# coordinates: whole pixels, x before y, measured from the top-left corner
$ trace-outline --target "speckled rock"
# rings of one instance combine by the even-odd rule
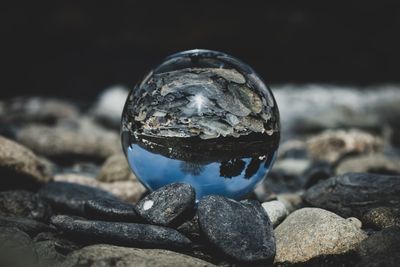
[[[52,217],[51,222],[59,229],[66,233],[72,238],[76,238],[85,242],[100,243],[104,243],[137,247],[157,248],[180,249],[189,248],[191,243],[189,239],[184,236],[174,229],[160,226],[142,224],[114,222],[92,221],[77,219],[63,215],[60,215]]]
[[[49,219],[52,213],[50,206],[44,201],[36,194],[26,191],[20,190],[18,191],[12,191],[0,192],[0,215],[4,216],[19,217],[25,217],[42,221],[45,221]]]
[[[177,267],[211,267],[215,265],[199,259],[167,250],[130,248],[115,246],[100,244],[102,245],[96,245],[88,246],[69,255],[61,267],[84,266],[92,267],[99,266],[107,266],[112,265],[122,267],[143,267],[147,266],[158,267],[172,266]]]
[[[68,124],[53,127],[38,125],[29,125],[22,128],[18,133],[17,140],[39,154],[49,157],[55,160],[64,161],[70,161],[78,159],[76,158],[102,160],[113,154],[121,151],[118,134],[112,131],[108,131],[97,126],[87,119],[83,119],[72,126]]]
[[[148,222],[152,224],[163,225],[170,225],[189,212],[194,208],[195,200],[195,193],[194,189],[191,185],[182,183],[173,183],[160,188],[158,190],[154,191],[138,202],[137,207],[138,213]]]
[[[146,191],[143,185],[139,182],[135,180],[120,181],[112,182],[100,182],[90,177],[84,175],[76,174],[59,174],[54,177],[55,182],[56,181],[74,183],[88,186],[101,189],[116,196],[120,199],[129,203],[136,203],[142,196]]]
[[[49,203],[51,204],[54,210],[64,212],[81,215],[85,214],[84,213],[84,205],[88,200],[95,199],[103,198],[112,199],[117,199],[116,197],[110,194],[103,190],[87,186],[72,183],[62,182],[53,182],[47,184],[40,189],[39,195]]]
[[[126,157],[122,154],[116,154],[109,157],[107,159],[102,166],[98,175],[97,176],[97,180],[104,182],[110,182],[130,180],[137,180],[136,176],[134,175],[129,166]]]
[[[276,226],[284,220],[288,214],[288,212],[285,206],[281,201],[275,200],[276,201],[271,201],[262,203],[262,206],[266,212],[274,227]]]
[[[275,240],[272,225],[268,217],[259,202],[253,201],[244,201],[240,202],[219,196],[207,196],[200,200],[197,213],[199,220],[200,229],[207,240],[225,254],[234,259],[243,262],[248,262],[263,261],[268,262],[273,260],[275,253]]]
[[[348,154],[367,154],[382,151],[383,149],[383,140],[368,133],[357,130],[330,130],[311,138],[308,142],[308,150],[313,159],[334,162]]]
[[[14,227],[26,233],[32,237],[42,232],[48,232],[54,230],[53,228],[52,228],[48,225],[38,221],[31,219],[27,218],[15,217],[6,217],[0,216],[0,227]]]
[[[356,249],[357,245],[366,238],[366,234],[360,229],[352,223],[337,215],[331,212],[317,208],[304,208],[294,212],[275,229],[276,242],[277,248],[275,260],[276,263],[298,263],[305,262],[321,255],[331,255],[344,254]]]
[[[342,174],[350,172],[364,172],[384,174],[390,175],[400,174],[400,158],[393,157],[389,157],[381,154],[374,154],[372,155],[367,155],[345,159],[336,167],[336,174]]]
[[[400,261],[400,227],[390,227],[374,234],[370,236],[362,242],[357,250],[358,255],[361,259],[357,266],[363,267],[398,266]]]
[[[61,254],[63,253],[58,252],[59,248],[55,243],[55,242],[48,240],[44,241],[34,242],[34,248],[38,258],[38,265],[41,266],[59,266],[65,259],[65,255]]]
[[[45,164],[29,149],[15,142],[0,136],[0,190],[23,188],[29,188],[29,189],[38,187],[40,183],[49,182],[51,178],[50,170],[47,169]]]
[[[37,256],[31,238],[25,233],[13,227],[0,227],[0,262],[1,266],[17,266],[15,267],[24,266],[33,266],[37,261]]]
[[[334,212],[344,217],[356,217],[361,218],[363,213],[373,208],[382,206],[397,207],[400,205],[400,176],[391,176],[363,173],[348,173],[342,175],[336,176],[322,182],[308,189],[304,195],[304,199],[313,206],[329,210]]]
[[[398,208],[384,207],[379,207],[370,210],[363,215],[362,220],[364,224],[366,227],[370,227],[376,229],[382,229],[394,226],[399,226],[400,228],[400,209]]]
[[[133,222],[139,221],[140,217],[136,211],[136,207],[132,205],[118,200],[112,199],[107,199],[101,198],[103,199],[98,199],[90,200],[85,203],[85,215],[93,219],[108,221]]]

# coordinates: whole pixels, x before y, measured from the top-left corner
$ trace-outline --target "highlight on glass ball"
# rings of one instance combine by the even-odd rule
[[[238,59],[224,53],[207,50],[190,50],[169,56],[139,82],[130,93],[126,102],[122,118],[122,139],[123,147],[131,168],[141,182],[151,191],[174,182],[190,183],[195,189],[197,201],[206,195],[216,194],[239,200],[251,193],[256,185],[264,178],[273,163],[278,147],[280,134],[279,113],[277,105],[270,90],[252,68]]]

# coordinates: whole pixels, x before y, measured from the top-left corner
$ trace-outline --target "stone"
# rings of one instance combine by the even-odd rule
[[[1,266],[34,266],[37,261],[37,256],[31,238],[25,233],[13,227],[4,227],[0,226],[0,262]]]
[[[275,263],[283,263],[287,264],[302,263],[323,255],[334,255],[345,254],[355,250],[359,243],[366,238],[366,234],[351,222],[331,212],[317,208],[304,208],[291,213],[275,230],[276,244],[277,248],[276,252]]]
[[[179,232],[183,233],[184,235],[188,237],[192,240],[198,241],[201,240],[201,234],[199,226],[198,217],[197,215],[194,215],[191,219],[186,221],[176,228]]]
[[[275,227],[279,224],[285,219],[288,214],[288,212],[285,206],[281,201],[275,200],[276,201],[271,201],[262,203],[262,206],[267,214],[272,223],[273,226]]]
[[[0,190],[15,189],[28,189],[37,188],[42,183],[50,181],[52,177],[50,171],[47,169],[45,164],[29,149],[15,142],[0,136]]]
[[[85,203],[85,215],[90,218],[100,220],[108,221],[131,222],[140,221],[140,216],[139,216],[135,206],[118,200],[112,199],[106,199],[102,198],[100,199],[96,199],[90,200]]]
[[[368,133],[357,130],[328,130],[309,139],[307,143],[308,147],[308,151],[312,158],[323,161],[334,162],[349,154],[368,154],[383,151],[383,141],[381,138],[372,135]]]
[[[241,262],[272,262],[275,255],[275,240],[271,222],[259,202],[253,201],[244,201],[240,202],[219,196],[211,196],[203,197],[199,202],[197,213],[199,220],[200,229],[205,238],[219,250],[229,257]]]
[[[288,213],[290,213],[296,210],[304,207],[303,194],[305,192],[301,191],[297,191],[299,192],[289,193],[282,193],[277,195],[277,200],[282,202],[285,206]]]
[[[53,124],[59,120],[74,118],[79,115],[79,111],[76,106],[66,101],[59,99],[32,97],[28,98],[22,97],[18,97],[6,102],[4,105],[4,116],[0,116],[0,120],[3,120],[8,123],[19,124],[29,122],[38,122],[48,124]]]
[[[117,133],[103,129],[93,123],[89,120],[82,119],[72,126],[67,124],[54,127],[39,125],[27,125],[20,130],[17,135],[17,140],[37,153],[61,162],[67,162],[79,159],[91,159],[101,161],[111,155],[121,151],[119,137]]]
[[[131,248],[100,244],[85,247],[80,250],[70,254],[62,265],[62,267],[83,266],[110,266],[110,265],[122,267],[142,267],[146,266],[159,267],[169,266],[180,267],[211,267],[215,265],[199,259],[171,251],[158,249],[147,249]]]
[[[48,241],[43,241],[35,242],[34,244],[34,248],[37,255],[38,259],[39,266],[59,266],[65,259],[65,255],[62,254],[58,252],[58,248],[54,242],[52,241],[46,240]]]
[[[359,246],[357,250],[357,254],[361,259],[357,266],[362,267],[394,266],[398,266],[400,259],[400,227],[390,227],[378,232],[373,234],[363,241]]]
[[[6,217],[0,216],[0,227],[15,227],[33,237],[34,236],[42,232],[48,232],[54,230],[53,228],[52,228],[48,225],[38,221],[31,219],[27,218],[15,217]]]
[[[77,219],[64,215],[58,215],[51,218],[51,223],[68,235],[69,237],[78,239],[86,243],[94,242],[95,243],[103,243],[136,247],[176,249],[186,249],[190,247],[191,241],[174,229],[160,226],[132,223],[111,222],[97,221],[90,221],[81,219]]]
[[[19,190],[17,191],[12,191],[0,192],[0,215],[8,217],[24,217],[33,219],[41,221],[47,221],[52,214],[51,207],[36,194],[27,191]]]
[[[334,212],[344,217],[354,217],[361,218],[363,213],[373,208],[382,206],[397,207],[400,205],[400,176],[391,176],[363,173],[349,173],[333,177],[321,182],[310,188],[305,192],[304,197],[306,202],[313,206],[329,210]]]
[[[47,184],[40,189],[39,195],[49,203],[57,211],[80,215],[84,215],[84,206],[87,201],[94,199],[104,198],[109,199],[117,199],[116,197],[110,194],[103,190],[91,187],[72,183],[62,182],[53,182]]]
[[[119,85],[115,85],[108,88],[104,90],[93,107],[91,112],[94,116],[98,122],[108,127],[116,128],[116,129],[120,127],[121,121],[121,117],[124,105],[129,92],[127,88]]]
[[[336,174],[342,174],[350,172],[364,172],[381,174],[392,175],[400,175],[400,158],[393,157],[389,157],[382,154],[373,154],[371,155],[367,155],[345,159],[336,167]]]
[[[304,172],[303,176],[304,176],[303,180],[305,181],[304,188],[307,189],[316,184],[333,176],[334,176],[334,173],[333,166],[327,162],[316,161],[318,162],[313,162],[309,168]]]
[[[368,211],[363,215],[362,220],[365,226],[368,227],[375,229],[382,230],[380,229],[388,228],[394,226],[399,226],[400,228],[400,210],[399,208],[387,207],[378,207],[372,209]]]
[[[283,172],[287,174],[287,175],[298,176],[302,175],[310,166],[311,162],[307,159],[300,159],[286,158],[288,159],[277,160],[273,167],[273,170],[279,172]]]
[[[142,184],[136,180],[132,180],[111,182],[100,182],[90,177],[79,174],[75,174],[67,173],[65,174],[59,174],[54,177],[54,181],[73,183],[92,187],[100,189],[105,191],[117,197],[123,201],[130,203],[136,203],[142,196],[146,191],[146,190]]]
[[[137,207],[138,212],[148,223],[166,226],[172,224],[194,209],[195,199],[195,193],[194,189],[191,185],[182,183],[173,183],[160,188],[158,190],[154,191],[138,202]]]
[[[110,182],[121,181],[132,180],[137,181],[136,177],[133,173],[128,164],[126,157],[122,154],[116,154],[108,157],[102,166],[96,180],[103,182]]]

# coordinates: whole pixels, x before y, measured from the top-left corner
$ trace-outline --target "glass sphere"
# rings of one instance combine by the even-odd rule
[[[151,191],[171,183],[178,182],[189,183],[195,188],[197,200],[206,195],[217,194],[236,199],[240,199],[251,193],[255,186],[265,177],[273,162],[278,148],[280,134],[279,113],[277,105],[271,92],[258,75],[249,66],[237,59],[224,53],[207,50],[190,50],[169,56],[159,65],[147,74],[144,79],[137,84],[128,97],[123,111],[121,132],[123,148],[131,168],[141,182]]]

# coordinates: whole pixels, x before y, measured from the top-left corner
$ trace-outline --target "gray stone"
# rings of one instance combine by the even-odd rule
[[[0,216],[0,227],[14,227],[30,235],[30,236],[34,236],[42,232],[48,232],[53,230],[50,226],[41,222],[31,219],[27,218],[11,217],[6,217]]]
[[[0,192],[0,215],[8,217],[25,217],[42,221],[47,221],[50,217],[52,213],[50,206],[44,201],[36,194],[26,191],[21,190],[17,191],[12,191]]]
[[[34,244],[34,248],[38,258],[38,265],[41,266],[57,266],[62,263],[65,259],[65,255],[62,254],[58,252],[58,249],[56,245],[53,241],[47,240],[48,241],[43,241],[35,242]]]
[[[383,151],[383,140],[380,138],[372,135],[368,133],[357,130],[351,130],[347,131],[343,130],[330,130],[315,136],[308,140],[308,150],[310,154],[314,159],[323,161],[334,162],[346,155],[351,154],[367,154]]]
[[[90,200],[85,203],[85,215],[90,218],[95,219],[107,221],[132,222],[140,221],[140,217],[137,212],[135,206],[118,200],[112,199],[107,199],[101,198],[103,199],[96,199]]]
[[[84,213],[84,206],[87,201],[94,199],[106,198],[107,199],[113,199],[117,200],[116,197],[103,190],[88,186],[81,185],[72,183],[60,182],[53,182],[47,184],[40,189],[39,195],[49,203],[50,203],[55,210],[74,214],[83,215]]]
[[[400,261],[400,227],[391,227],[385,229],[370,236],[361,243],[357,250],[358,255],[361,259],[357,266],[362,267],[394,266],[398,266]]]
[[[386,206],[391,207],[398,207],[400,204],[400,176],[391,176],[363,173],[348,173],[338,176],[332,177],[308,189],[304,195],[305,201],[314,206],[332,211],[344,217],[356,217],[361,218],[364,212],[376,207]]]
[[[133,173],[128,164],[126,157],[122,154],[116,154],[109,157],[107,159],[102,166],[98,175],[97,176],[97,180],[104,182],[126,181],[127,180],[137,180],[136,176]]]
[[[400,228],[400,209],[398,208],[384,207],[379,207],[370,210],[363,215],[362,220],[364,224],[366,227],[370,227],[376,229],[382,229],[394,226],[399,226]]]
[[[382,154],[375,154],[371,155],[367,155],[356,157],[349,158],[342,161],[340,163],[336,168],[336,174],[342,174],[350,172],[365,172],[382,174],[391,175],[400,174],[400,158],[393,157],[389,157]]]
[[[91,177],[79,174],[59,174],[54,177],[54,181],[73,183],[92,187],[100,189],[112,194],[122,200],[129,203],[136,203],[142,196],[146,191],[144,187],[140,182],[136,180],[132,180],[111,182],[101,182]]]
[[[276,201],[271,201],[262,203],[262,206],[266,212],[274,227],[276,226],[284,220],[288,214],[288,212],[285,206],[281,201],[275,200]]]
[[[29,189],[36,188],[41,184],[51,180],[50,170],[47,169],[45,164],[29,149],[15,142],[0,136],[0,190],[27,188]]]
[[[181,249],[189,248],[191,244],[191,241],[174,229],[160,226],[132,223],[111,222],[97,221],[91,221],[79,219],[75,219],[71,217],[63,215],[60,215],[52,217],[51,221],[56,227],[69,235],[69,237],[78,239],[84,242],[95,243],[104,243],[137,247],[156,248]]]
[[[158,190],[154,191],[141,200],[137,205],[138,213],[148,222],[152,224],[162,225],[166,226],[176,222],[194,208],[195,200],[195,193],[194,189],[190,184],[178,183],[173,183],[160,188]]]
[[[147,266],[158,267],[170,266],[179,267],[211,267],[215,265],[199,259],[167,250],[130,248],[99,244],[101,245],[96,245],[88,246],[69,255],[63,264],[62,267],[83,266],[94,267],[107,266],[132,267],[143,267]]]
[[[276,252],[275,263],[302,263],[323,255],[332,255],[345,254],[356,249],[357,245],[367,237],[365,233],[351,222],[331,212],[317,208],[304,208],[294,212],[285,219],[275,230],[277,250]]]
[[[70,124],[60,125],[54,127],[39,125],[29,125],[22,128],[18,133],[17,140],[39,154],[43,155],[58,161],[72,161],[78,158],[88,159],[103,160],[109,156],[121,151],[119,137],[116,132],[106,130],[96,125],[88,119],[84,118],[74,122],[76,125],[71,126]]]
[[[225,198],[221,196],[207,196],[200,200],[197,213],[198,215],[200,228],[205,238],[221,251],[230,257],[241,262],[272,261],[275,254],[275,240],[272,225],[267,215],[259,203],[255,201],[246,201],[240,202]]]
[[[10,227],[0,227],[0,266],[14,266],[18,267],[29,266],[33,266],[37,261],[37,256],[31,238],[25,233],[21,231],[16,228]]]

